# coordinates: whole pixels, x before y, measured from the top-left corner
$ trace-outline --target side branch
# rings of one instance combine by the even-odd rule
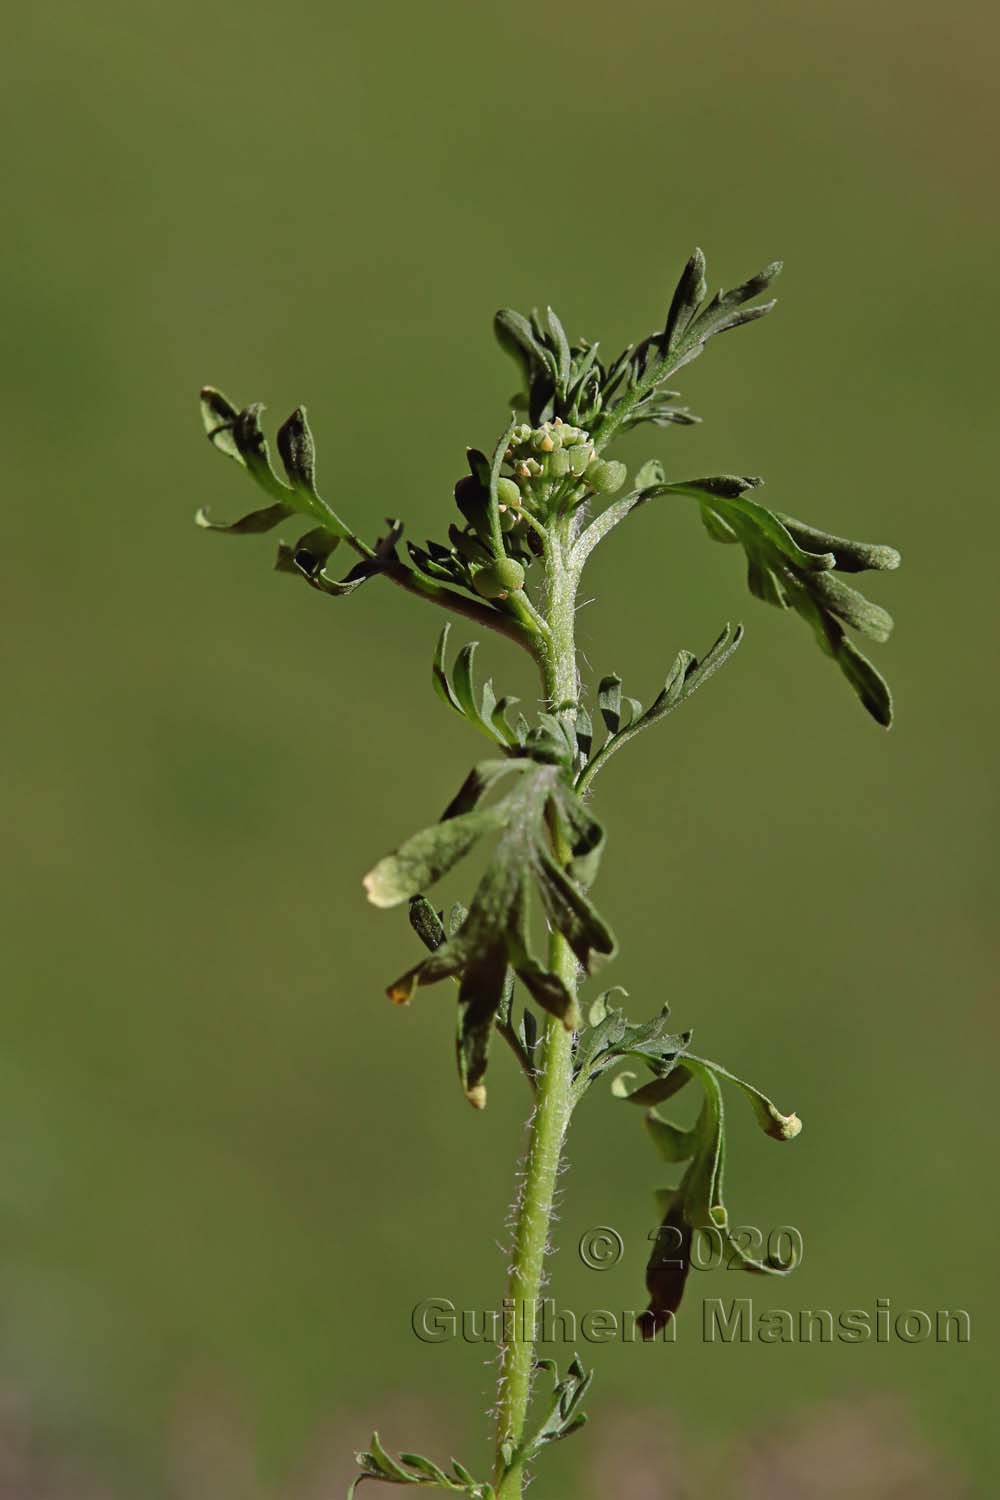
[[[517,619],[504,615],[488,606],[446,587],[440,586],[416,573],[397,560],[386,566],[382,571],[384,575],[400,587],[420,598],[447,609],[506,637],[524,648],[537,661],[536,642],[537,632]]]
[[[649,497],[648,492],[644,490],[630,492],[613,503],[595,517],[580,534],[572,548],[569,561],[571,567],[578,574],[596,545],[616,526]]]

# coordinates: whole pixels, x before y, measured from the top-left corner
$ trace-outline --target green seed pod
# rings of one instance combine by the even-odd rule
[[[547,470],[549,477],[559,479],[566,477],[570,471],[570,459],[568,451],[564,449],[558,449],[548,457]]]
[[[505,558],[478,570],[474,575],[472,580],[475,591],[483,597],[489,599],[505,598],[508,593],[521,589],[524,582],[524,570],[521,564],[510,558]]]
[[[505,534],[511,532],[518,522],[520,515],[520,508],[516,509],[509,507],[500,511],[499,519],[501,531]]]
[[[613,493],[620,489],[625,481],[627,473],[626,466],[619,461],[605,461],[598,459],[588,465],[585,472],[586,479],[591,488],[602,493]]]
[[[520,489],[513,479],[502,477],[497,481],[497,497],[500,504],[515,507],[520,505],[521,501]]]

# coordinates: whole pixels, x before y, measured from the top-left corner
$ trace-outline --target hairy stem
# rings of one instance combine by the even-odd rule
[[[508,1309],[513,1309],[514,1338],[502,1348],[498,1398],[496,1476],[499,1500],[520,1500],[525,1478],[524,1439],[535,1359],[534,1321],[542,1287],[559,1166],[572,1104],[572,1037],[558,1018],[547,1018],[535,1109],[529,1125],[508,1287]],[[546,614],[550,633],[543,649],[542,666],[546,700],[553,710],[577,697],[577,677],[574,631],[576,576],[564,561],[569,539],[554,535],[546,560],[548,595]],[[576,960],[564,938],[556,931],[550,937],[550,967],[575,995],[577,976]],[[553,849],[560,862],[567,862],[569,851],[554,832]]]

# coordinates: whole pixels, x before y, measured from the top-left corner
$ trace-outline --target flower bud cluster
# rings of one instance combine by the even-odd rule
[[[520,502],[537,515],[547,515],[555,490],[565,481],[576,482],[598,492],[611,493],[620,488],[627,476],[624,464],[600,460],[588,432],[556,418],[534,429],[524,422],[514,429],[504,457],[511,477],[501,480],[500,502],[515,509]]]

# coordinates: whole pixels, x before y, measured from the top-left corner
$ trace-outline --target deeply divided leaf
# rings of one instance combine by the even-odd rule
[[[562,933],[585,973],[616,951],[613,935],[587,895],[579,871],[593,872],[604,834],[591,812],[583,808],[558,764],[525,758],[480,763],[448,808],[445,819],[413,837],[375,866],[364,881],[370,900],[383,907],[409,900],[418,917],[420,935],[433,952],[388,988],[396,1003],[407,1003],[415,987],[454,977],[459,983],[458,1063],[461,1080],[469,1101],[482,1108],[490,1031],[506,1002],[509,969],[514,972],[534,1002],[574,1030],[580,1018],[570,989],[534,955],[530,928],[531,902],[538,899],[552,928]],[[447,938],[421,893],[456,865],[483,836],[499,835],[462,923]],[[553,857],[550,844],[552,822],[565,831],[572,862],[564,869]],[[513,776],[513,785],[496,801],[483,807],[480,800],[503,776]]]
[[[660,494],[692,496],[700,504],[707,531],[714,541],[741,544],[747,559],[749,589],[757,598],[779,608],[793,608],[811,627],[822,652],[834,660],[872,717],[886,728],[892,723],[892,699],[885,680],[845,634],[848,627],[879,643],[887,641],[894,625],[889,613],[834,575],[838,572],[856,573],[867,569],[890,570],[899,565],[899,554],[891,547],[849,541],[821,531],[767,509],[747,494],[760,480],[723,476],[659,485],[648,492],[650,499]]]

